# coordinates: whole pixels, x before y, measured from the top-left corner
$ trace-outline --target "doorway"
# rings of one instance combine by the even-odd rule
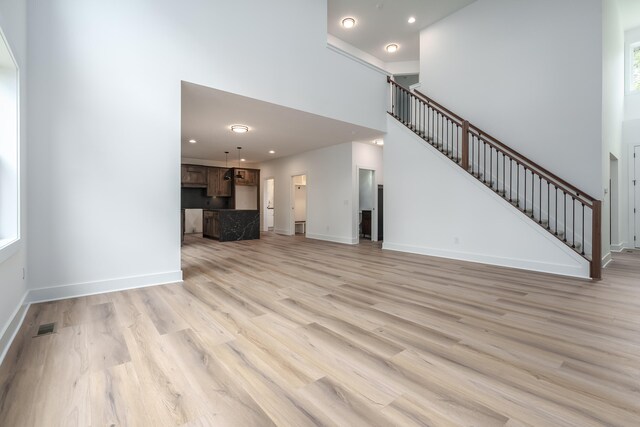
[[[377,202],[377,195],[378,191],[376,183],[375,170],[372,169],[358,168],[358,187],[359,191],[358,200],[358,235],[360,240],[364,240],[377,241],[378,235],[378,219],[376,214]]]
[[[274,178],[265,179],[264,187],[263,202],[263,216],[265,219],[263,222],[263,231],[274,231],[275,223],[275,182]]]
[[[307,174],[300,174],[298,175],[293,175],[291,179],[292,189],[291,198],[292,202],[291,211],[292,212],[290,225],[291,235],[301,234],[306,236],[307,220]]]

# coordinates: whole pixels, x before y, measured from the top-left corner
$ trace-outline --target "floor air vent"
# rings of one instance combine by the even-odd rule
[[[38,331],[36,336],[38,337],[41,336],[51,334],[54,332],[55,328],[55,323],[49,323],[47,324],[43,324],[39,326]]]

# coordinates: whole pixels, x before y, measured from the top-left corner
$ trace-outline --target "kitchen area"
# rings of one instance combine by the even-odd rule
[[[259,209],[260,187],[260,170],[248,168],[208,166],[193,164],[181,164],[181,188],[182,242],[186,234],[197,234],[202,233],[203,238],[214,239],[221,242],[260,239],[260,213]]]

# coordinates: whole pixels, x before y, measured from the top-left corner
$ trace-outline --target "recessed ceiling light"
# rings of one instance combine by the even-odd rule
[[[416,18],[412,16],[410,18],[409,16],[408,23],[411,24],[412,24],[416,22]]]
[[[399,48],[400,47],[396,44],[390,44],[386,46],[385,49],[388,53],[395,53]]]
[[[380,146],[384,145],[384,141],[379,139],[377,140],[372,141],[373,144]]]
[[[239,159],[242,161],[240,162],[244,162],[247,160],[243,158]]]
[[[190,139],[192,140],[189,140],[189,143],[194,144],[198,142],[194,139]]]
[[[342,20],[342,26],[347,29],[353,28],[354,27],[356,23],[355,19],[351,17],[347,17]]]
[[[232,131],[236,133],[245,133],[249,131],[249,130],[248,126],[239,124],[235,124],[237,125],[233,125],[230,127],[231,131]]]
[[[274,150],[270,150],[269,153],[270,154],[275,154],[275,151]]]

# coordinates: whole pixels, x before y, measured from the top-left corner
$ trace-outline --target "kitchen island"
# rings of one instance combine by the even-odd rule
[[[258,210],[215,209],[203,209],[203,237],[208,238],[216,239],[222,242],[229,241],[260,239],[260,214]]]

